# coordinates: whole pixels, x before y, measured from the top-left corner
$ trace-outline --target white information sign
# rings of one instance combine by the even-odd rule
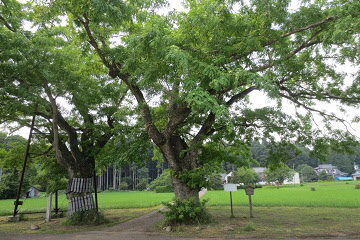
[[[224,184],[224,191],[227,192],[235,192],[237,191],[237,187],[236,184]]]

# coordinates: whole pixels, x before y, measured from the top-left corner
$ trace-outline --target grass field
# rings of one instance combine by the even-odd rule
[[[138,208],[149,208],[161,205],[162,202],[168,202],[173,199],[174,195],[173,193],[165,193],[143,192],[102,192],[98,194],[98,201],[100,209],[115,209]],[[19,206],[19,213],[26,212],[45,212],[47,204],[47,197],[41,197],[37,198],[21,199],[24,202],[22,206]],[[0,216],[11,215],[13,211],[14,207],[14,199],[10,200],[0,200]],[[67,210],[67,202],[66,198],[64,194],[60,194],[58,202],[60,210]],[[54,198],[53,200],[53,207],[54,205]]]
[[[271,187],[257,188],[252,198],[253,202],[253,206],[261,206],[265,207],[270,206],[282,206],[305,207],[331,207],[354,208],[360,207],[360,189],[355,189],[355,185],[360,183],[358,182],[325,182],[321,183],[317,183],[305,184],[304,186],[294,185],[283,186],[278,189],[275,187]],[[230,197],[228,192],[220,191],[210,191],[204,197],[209,200],[208,206],[220,206],[229,205]],[[238,192],[233,193],[233,205],[239,206],[248,205],[248,198],[245,194],[244,190],[238,190]],[[311,191],[311,187],[315,188],[315,191]]]
[[[179,226],[172,231],[171,236],[179,236],[193,238],[213,238],[218,237],[222,239],[256,239],[260,238],[275,239],[359,239],[360,233],[360,222],[358,221],[360,213],[356,210],[349,208],[308,207],[258,207],[254,208],[254,218],[249,218],[249,210],[247,207],[239,206],[234,207],[234,212],[235,218],[230,218],[230,208],[227,206],[214,206],[208,208],[214,219],[213,223],[197,226]],[[157,230],[162,233],[163,231],[160,225]]]
[[[279,189],[275,187],[266,187],[255,189],[255,193],[252,198],[254,207],[282,206],[303,207],[325,207],[348,208],[355,208],[360,207],[360,189],[355,189],[355,185],[360,183],[360,182],[324,182],[322,183],[313,183],[302,186],[296,185],[284,186]],[[138,208],[148,208],[160,205],[164,202],[172,201],[174,193],[135,192],[103,192],[98,194],[99,204],[99,209],[115,209]],[[42,198],[25,199],[23,206],[20,206],[20,212],[37,212],[41,211],[45,212],[47,201],[47,197],[40,197]],[[230,201],[229,192],[219,191],[209,191],[203,198],[209,199],[208,206],[228,206]],[[233,193],[233,204],[236,206],[244,206],[248,205],[248,198],[242,189],[237,192]],[[14,200],[0,200],[0,215],[10,215],[14,208],[13,204]],[[67,210],[67,201],[64,195],[59,195],[59,207],[63,210]],[[310,190],[311,187],[316,188],[315,192]]]

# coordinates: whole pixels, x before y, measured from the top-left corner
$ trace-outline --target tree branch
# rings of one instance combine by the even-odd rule
[[[254,86],[252,86],[239,93],[231,97],[230,100],[229,100],[225,103],[229,106],[236,102],[237,101],[243,98],[254,90],[258,89]]]
[[[7,28],[11,31],[14,32],[18,32],[5,20],[7,19],[4,19],[0,14],[0,20],[2,21],[6,28]]]

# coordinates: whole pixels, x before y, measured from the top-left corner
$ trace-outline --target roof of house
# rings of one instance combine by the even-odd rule
[[[333,164],[319,164],[317,168],[316,166],[315,169],[331,169],[336,168],[338,167],[331,165]]]

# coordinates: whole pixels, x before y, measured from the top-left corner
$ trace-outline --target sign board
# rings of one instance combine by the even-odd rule
[[[224,191],[227,192],[235,192],[237,191],[237,187],[236,184],[224,184]]]
[[[254,188],[250,186],[249,186],[245,188],[245,191],[246,195],[254,195]]]
[[[17,205],[23,205],[23,201],[17,201],[18,204]],[[14,205],[16,205],[16,200],[15,202],[14,200]]]

